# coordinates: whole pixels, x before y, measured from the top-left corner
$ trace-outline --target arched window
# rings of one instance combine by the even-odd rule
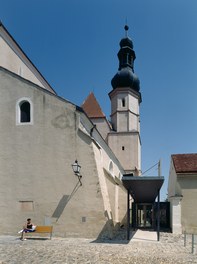
[[[32,124],[33,118],[33,107],[31,101],[27,98],[22,98],[17,102],[16,109],[16,115],[17,121],[16,119],[16,124]]]
[[[21,101],[20,108],[20,122],[23,123],[29,123],[31,120],[31,107],[29,102],[27,101],[23,101],[22,103]]]

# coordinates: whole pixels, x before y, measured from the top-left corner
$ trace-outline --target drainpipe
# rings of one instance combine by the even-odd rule
[[[130,197],[129,188],[127,191],[127,240],[131,239],[130,238]]]
[[[157,241],[161,240],[160,239],[160,189],[158,189],[158,193],[157,206]]]

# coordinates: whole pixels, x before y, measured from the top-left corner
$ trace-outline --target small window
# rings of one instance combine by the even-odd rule
[[[28,98],[23,98],[19,100],[16,105],[16,124],[32,124],[33,118],[33,106],[31,102]]]
[[[123,65],[127,64],[128,58],[127,59],[127,54],[123,54],[123,58],[122,59]]]
[[[123,145],[122,148],[123,152],[125,149],[125,147]]]
[[[132,58],[130,54],[128,57],[128,64],[132,65]]]
[[[122,107],[125,107],[125,98],[123,98],[122,101]]]
[[[82,222],[86,222],[86,217],[83,216],[82,218]]]
[[[26,123],[31,121],[30,112],[30,103],[27,101],[25,101],[21,103],[20,106],[20,122],[22,123]]]

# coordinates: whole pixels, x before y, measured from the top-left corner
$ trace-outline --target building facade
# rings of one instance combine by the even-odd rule
[[[171,205],[171,228],[173,233],[178,233],[180,234],[185,231],[191,233],[197,233],[196,214],[197,187],[197,156],[196,152],[191,154],[175,154],[171,156],[171,160],[169,177],[168,188],[168,199]]]
[[[1,132],[0,143],[1,150],[0,157],[0,210],[1,214],[0,219],[1,223],[0,234],[15,234],[29,216],[36,225],[53,225],[54,234],[59,236],[96,237],[106,236],[112,238],[115,230],[126,223],[126,191],[121,181],[122,176],[125,172],[124,168],[97,128],[81,107],[77,106],[58,96],[7,30],[1,22],[0,27],[0,53],[4,55],[0,56],[0,128]],[[71,165],[77,160],[81,167],[81,185],[78,178],[74,173]]]

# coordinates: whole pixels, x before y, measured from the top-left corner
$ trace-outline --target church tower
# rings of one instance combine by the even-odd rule
[[[111,102],[111,121],[113,129],[108,135],[108,144],[122,164],[124,169],[126,173],[132,173],[136,176],[141,174],[141,151],[140,128],[140,116],[139,107],[141,102],[140,83],[138,77],[135,75],[134,70],[135,51],[133,49],[133,44],[132,40],[128,36],[128,30],[129,28],[126,24],[125,29],[125,38],[121,39],[120,44],[120,49],[117,55],[119,60],[119,67],[118,71],[112,79],[111,82],[113,89],[109,94]]]

